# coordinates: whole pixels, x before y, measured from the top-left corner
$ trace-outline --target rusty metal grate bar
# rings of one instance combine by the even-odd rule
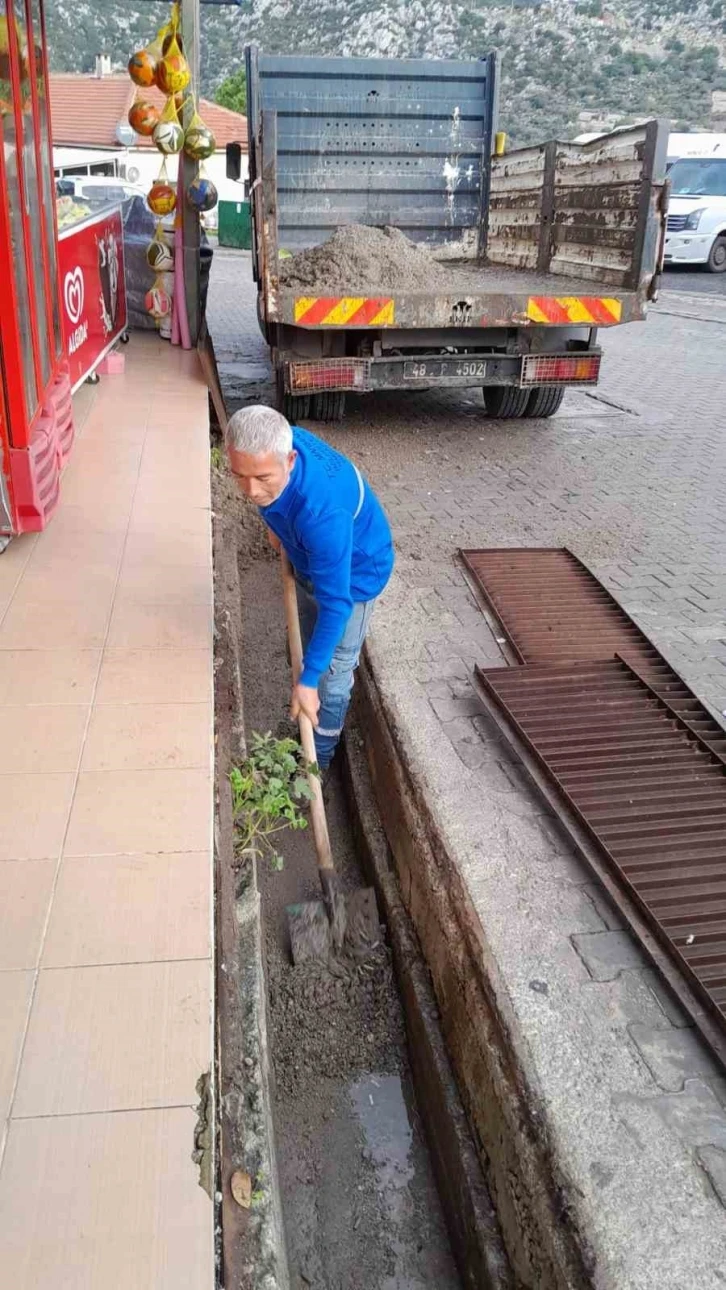
[[[461,557],[486,603],[493,612],[518,662],[530,664],[557,664],[604,660],[620,654],[707,744],[726,761],[726,733],[608,591],[577,557],[565,548],[504,548],[460,551]]]
[[[570,809],[611,873],[627,890],[659,942],[690,983],[694,997],[726,1026],[726,767],[704,739],[622,657],[607,661],[477,670],[484,699],[505,730],[527,749],[555,792],[555,804]],[[694,1020],[703,1030],[703,1009],[690,1009]],[[714,1044],[707,1026],[704,1032],[723,1060],[724,1042]]]

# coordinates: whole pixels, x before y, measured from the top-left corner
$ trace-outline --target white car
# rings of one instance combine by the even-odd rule
[[[146,195],[144,189],[121,178],[91,175],[93,176],[75,176],[56,179],[56,190],[59,195],[69,195],[81,200],[98,203],[121,202],[140,195],[145,201]]]
[[[703,265],[714,273],[726,272],[726,157],[705,157],[701,158],[683,158],[675,162],[669,171],[671,190],[668,210],[664,260],[666,265],[677,264]]]

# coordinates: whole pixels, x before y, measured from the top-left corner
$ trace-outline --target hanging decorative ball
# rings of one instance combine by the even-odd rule
[[[143,49],[132,55],[128,65],[128,72],[133,82],[143,88],[148,88],[154,85],[157,69],[157,60],[149,53],[147,49]]]
[[[184,151],[192,160],[201,161],[207,159],[213,154],[216,148],[216,140],[211,130],[202,123],[197,125],[192,124],[187,131],[184,141]]]
[[[170,52],[160,61],[156,69],[156,85],[167,95],[175,94],[185,89],[190,81],[190,70],[184,55],[179,52]]]
[[[149,266],[158,273],[167,272],[174,268],[174,258],[170,249],[164,242],[157,238],[154,238],[147,248],[146,256]]]
[[[218,201],[218,192],[213,182],[201,174],[191,181],[186,191],[187,204],[198,213],[206,212],[214,208]]]
[[[129,123],[137,134],[147,137],[151,136],[155,128],[159,123],[159,111],[152,103],[140,100],[133,104],[128,115]]]
[[[159,320],[165,317],[170,313],[172,305],[171,299],[167,291],[158,282],[145,294],[145,307],[148,313],[152,315],[155,319]]]
[[[182,126],[176,121],[166,121],[162,120],[154,127],[152,138],[157,148],[166,155],[176,154],[181,150],[184,140],[184,132]]]
[[[152,187],[147,197],[147,202],[151,210],[155,214],[162,216],[170,214],[176,208],[176,194],[174,189],[168,182],[157,181]]]

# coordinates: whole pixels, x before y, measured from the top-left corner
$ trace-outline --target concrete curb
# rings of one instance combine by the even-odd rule
[[[510,1290],[514,1283],[497,1220],[446,1051],[430,977],[410,919],[404,907],[370,781],[360,733],[352,726],[344,741],[344,776],[356,841],[367,876],[376,889],[380,909],[386,921],[398,985],[404,1005],[409,1051],[417,1102],[423,1120],[449,1235],[463,1285],[474,1290]]]
[[[231,607],[240,605],[236,542],[233,529],[214,519],[215,580],[215,777],[216,799],[215,834],[215,946],[217,1065],[215,1077],[219,1174],[216,1183],[220,1234],[219,1277],[226,1290],[290,1290],[273,1135],[259,889],[254,854],[240,862],[235,856],[229,769],[244,753],[243,699],[239,657],[239,622]],[[254,1200],[248,1210],[237,1205],[229,1183],[236,1169],[251,1175]]]

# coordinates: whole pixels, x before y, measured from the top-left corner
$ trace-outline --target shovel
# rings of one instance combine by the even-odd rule
[[[310,810],[323,901],[305,902],[288,907],[287,911],[293,961],[295,965],[313,960],[327,962],[331,956],[348,954],[357,959],[364,958],[380,944],[380,929],[374,891],[368,887],[345,897],[333,861],[321,782],[318,772],[313,726],[309,718],[301,711],[298,718],[301,743],[308,767],[308,781],[311,793]],[[293,675],[296,683],[302,671],[302,646],[295,580],[287,555],[282,549],[281,556],[285,611]]]

